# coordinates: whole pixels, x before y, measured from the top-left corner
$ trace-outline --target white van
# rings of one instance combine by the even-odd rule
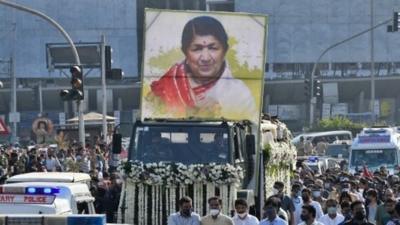
[[[395,128],[364,128],[361,133],[357,135],[352,144],[351,148],[349,164],[349,172],[353,173],[362,170],[364,166],[367,166],[369,170],[373,171],[378,170],[381,166],[385,166],[388,170],[390,174],[399,173],[398,166],[400,162],[400,135]]]
[[[351,145],[352,141],[352,134],[350,131],[344,130],[338,130],[336,131],[316,132],[308,133],[304,133],[299,135],[294,138],[293,138],[292,142],[296,147],[300,144],[301,137],[303,137],[305,141],[310,140],[315,147],[319,142],[324,141],[328,143],[329,144],[346,144]]]
[[[52,182],[73,183],[84,183],[89,185],[91,180],[91,178],[88,174],[84,173],[62,172],[30,172],[32,173],[27,173],[16,175],[11,177],[6,180],[6,183],[10,183],[31,182]]]
[[[95,214],[94,199],[90,192],[87,182],[90,181],[90,176],[82,173],[29,173],[14,176],[8,179],[5,184],[0,186],[0,214],[51,214],[55,215],[76,214]]]
[[[5,184],[0,186],[0,214],[51,214],[55,215],[76,214],[95,214],[94,204],[93,206],[94,199],[91,195],[89,190],[86,184],[78,183],[55,183],[33,182],[24,182],[22,183]]]

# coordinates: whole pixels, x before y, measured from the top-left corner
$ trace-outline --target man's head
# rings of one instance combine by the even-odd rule
[[[393,190],[391,188],[387,188],[389,189],[386,189],[384,194],[383,196],[383,200],[385,203],[387,199],[393,198],[395,197],[394,194]]]
[[[311,201],[311,194],[312,194],[310,189],[308,188],[306,188],[302,190],[302,198],[305,203],[307,203]]]
[[[371,189],[367,191],[367,198],[368,198],[370,202],[377,202],[378,196],[378,194],[376,190],[375,189]]]
[[[181,198],[178,203],[179,205],[180,214],[184,217],[190,217],[191,215],[192,203],[192,199],[190,198],[191,197],[185,196]]]
[[[246,200],[242,199],[238,199],[236,200],[235,201],[235,210],[237,214],[240,218],[245,218],[247,214],[248,210],[248,204]]]
[[[273,186],[273,191],[274,193],[272,194],[279,194],[283,192],[284,187],[284,183],[280,181],[276,181]]]
[[[366,211],[364,205],[361,201],[356,201],[351,204],[351,208],[352,214],[355,220],[363,221],[366,217]]]
[[[297,183],[294,183],[291,188],[291,195],[297,197],[301,197],[301,185]]]
[[[328,214],[334,216],[336,215],[337,211],[337,201],[334,199],[328,199],[326,202],[326,206]]]
[[[340,204],[341,208],[341,212],[344,216],[349,215],[351,215],[351,206],[349,202],[348,201],[344,201]]]
[[[210,198],[209,197],[208,202],[210,211],[210,215],[216,217],[218,216],[222,207],[222,201],[219,197],[215,196]]]
[[[320,198],[321,196],[321,191],[322,187],[318,185],[317,186],[316,184],[311,187],[312,192],[312,196],[315,198]]]
[[[228,49],[228,37],[224,28],[220,22],[214,18],[209,16],[201,16],[192,19],[184,26],[182,34],[181,45],[181,49],[186,57],[186,63],[192,78],[196,81],[203,81],[203,82],[216,79],[221,75],[224,67],[225,55]]]
[[[300,215],[301,219],[302,220],[306,222],[307,221],[314,221],[314,220],[316,216],[316,210],[313,206],[309,205],[303,205],[302,208],[301,217]]]
[[[385,207],[386,212],[391,215],[393,215],[395,212],[395,207],[397,202],[395,198],[390,198],[386,199],[386,201],[384,205]]]
[[[275,219],[277,214],[278,214],[281,204],[281,202],[279,198],[275,197],[271,197],[267,199],[264,205],[264,216],[269,220],[271,221]]]

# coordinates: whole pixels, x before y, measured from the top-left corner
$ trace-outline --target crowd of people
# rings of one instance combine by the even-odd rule
[[[3,145],[0,149],[0,184],[4,182],[8,177],[19,174],[33,172],[81,172],[89,174],[91,177],[90,191],[95,198],[94,202],[96,213],[107,214],[107,222],[116,222],[116,214],[118,207],[122,184],[122,179],[119,173],[115,172],[109,164],[110,155],[109,147],[105,144],[99,142],[92,145],[88,144],[84,147],[77,143],[73,143],[64,148],[54,145],[32,145],[24,147],[17,145]]]
[[[301,225],[368,225],[372,224],[379,225],[400,225],[400,178],[396,175],[389,175],[385,167],[381,167],[379,171],[372,173],[365,169],[358,173],[350,174],[339,169],[328,170],[323,174],[314,175],[312,171],[300,167],[295,173],[291,182],[290,193],[286,194],[285,183],[277,181],[273,186],[273,194],[266,199],[262,212],[261,221],[249,214],[249,206],[245,200],[239,198],[235,203],[235,210],[231,216],[221,214],[221,200],[217,197],[209,198],[209,214],[203,218],[191,210],[191,199],[187,197],[182,198],[179,202],[180,211],[170,216],[168,221],[168,225],[198,224],[205,225]]]

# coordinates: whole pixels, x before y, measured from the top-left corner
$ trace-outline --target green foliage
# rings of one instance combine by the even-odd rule
[[[355,123],[348,119],[349,118],[339,117],[332,117],[334,118],[324,119],[320,120],[310,131],[323,131],[344,130],[348,130],[352,132],[354,136],[355,135],[360,132],[363,128],[363,127],[367,127],[367,125],[362,123]]]

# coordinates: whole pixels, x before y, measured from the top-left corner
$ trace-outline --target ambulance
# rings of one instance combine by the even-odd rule
[[[5,184],[0,186],[0,214],[46,214],[59,215],[82,214],[95,214],[94,199],[90,192],[87,182],[91,179],[87,174],[73,173],[29,173],[14,176],[8,179]]]
[[[365,166],[371,171],[376,171],[382,166],[386,167],[390,174],[398,173],[398,166],[400,162],[400,135],[395,128],[387,127],[385,128],[364,128],[357,136],[354,140],[351,147],[349,163],[349,172],[353,173],[357,171],[361,171]]]

